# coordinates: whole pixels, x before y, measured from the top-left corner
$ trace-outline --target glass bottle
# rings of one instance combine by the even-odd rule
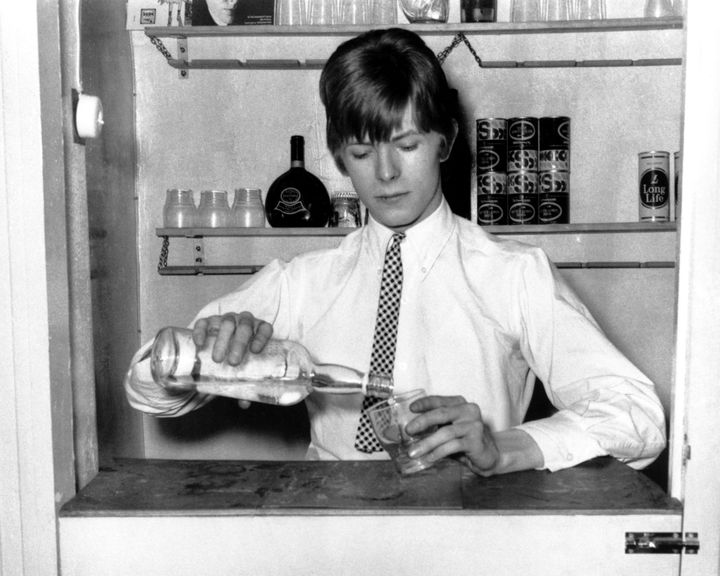
[[[261,190],[257,188],[236,188],[232,211],[235,226],[244,228],[261,227],[265,227],[265,213],[261,197]]]
[[[198,209],[197,225],[200,227],[215,228],[229,227],[232,223],[230,209],[228,202],[227,192],[224,190],[205,190],[201,192],[201,197]]]
[[[167,228],[193,228],[196,224],[196,218],[197,210],[194,202],[193,191],[188,189],[168,189],[166,192],[166,199],[163,211],[163,225]]]
[[[329,225],[330,227],[345,228],[355,228],[361,226],[361,217],[359,201],[357,194],[353,191],[338,191],[334,193],[332,203],[333,207]]]
[[[392,390],[392,379],[388,376],[367,375],[348,367],[331,364],[315,364],[307,350],[299,342],[271,339],[262,352],[257,354],[248,352],[240,364],[234,367],[226,362],[217,363],[212,360],[211,354],[215,336],[209,336],[203,348],[198,349],[192,338],[192,330],[178,327],[165,327],[158,332],[150,352],[150,370],[154,381],[169,390],[181,392],[191,391],[224,396],[255,402],[285,406],[297,404],[313,392],[337,394],[370,394],[383,398],[390,397]]]
[[[320,179],[305,169],[304,158],[304,137],[294,134],[291,138],[291,166],[289,170],[278,177],[271,185],[268,191],[265,204],[265,210],[268,222],[274,227],[323,227],[327,225],[331,209],[330,199],[327,191]]]

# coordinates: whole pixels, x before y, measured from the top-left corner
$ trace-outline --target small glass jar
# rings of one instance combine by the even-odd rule
[[[341,228],[355,228],[361,226],[361,214],[358,195],[353,191],[339,191],[334,193],[332,201],[332,211],[329,226]]]
[[[261,190],[258,188],[236,188],[232,211],[235,226],[244,228],[265,227],[265,212],[261,196]]]
[[[219,228],[233,226],[232,217],[228,201],[227,191],[223,190],[205,190],[201,192],[200,203],[198,207],[198,222],[196,226],[210,228]]]
[[[197,225],[197,210],[194,202],[193,191],[188,189],[168,189],[166,192],[166,199],[163,211],[163,225],[167,228],[191,228]]]
[[[448,21],[449,7],[449,0],[400,0],[400,5],[403,12],[410,23],[444,23]]]

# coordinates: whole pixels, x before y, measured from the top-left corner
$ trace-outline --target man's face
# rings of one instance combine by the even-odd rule
[[[420,132],[413,121],[412,109],[409,105],[405,112],[401,127],[392,133],[389,141],[376,143],[351,141],[347,142],[341,147],[339,155],[346,172],[361,200],[375,219],[386,226],[398,232],[402,232],[428,216],[439,206],[442,196],[440,181],[440,162],[447,154],[447,143],[444,136],[436,132]]]
[[[232,23],[235,8],[239,0],[207,0],[208,8],[212,17],[218,25],[227,25]]]

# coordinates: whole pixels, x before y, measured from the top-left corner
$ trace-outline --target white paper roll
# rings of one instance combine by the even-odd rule
[[[80,94],[77,105],[76,114],[76,127],[78,134],[81,138],[97,138],[101,134],[103,123],[103,111],[102,104],[99,98],[95,96]]]

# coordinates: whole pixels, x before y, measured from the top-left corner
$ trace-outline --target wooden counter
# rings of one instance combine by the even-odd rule
[[[606,513],[612,510],[624,513],[652,512],[665,513],[680,506],[644,475],[608,457],[596,459],[574,468],[558,472],[530,471],[488,478],[478,477],[453,460],[444,460],[434,468],[409,477],[399,477],[390,461],[329,462],[117,460],[112,467],[104,467],[94,480],[61,510],[60,516],[204,515],[281,514],[333,514],[339,511],[359,513],[413,514],[425,511],[454,513],[563,512]]]

